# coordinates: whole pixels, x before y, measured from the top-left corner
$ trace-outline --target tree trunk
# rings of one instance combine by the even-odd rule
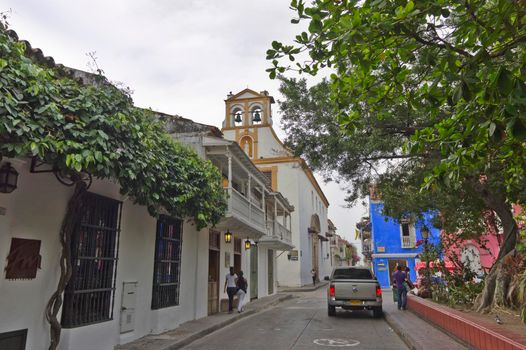
[[[62,296],[66,286],[72,274],[71,255],[71,238],[81,213],[83,200],[83,196],[86,191],[86,184],[81,181],[77,181],[75,185],[75,190],[68,203],[67,209],[61,226],[60,235],[60,240],[62,248],[62,252],[60,258],[60,268],[61,272],[57,288],[51,297],[46,307],[46,318],[50,325],[50,343],[49,350],[56,350],[60,341],[61,329],[61,325],[57,317],[59,311],[62,305]]]
[[[494,211],[501,221],[503,228],[503,233],[504,237],[497,259],[486,277],[483,292],[475,299],[474,308],[479,312],[488,312],[496,305],[505,307],[509,306],[508,293],[513,271],[506,267],[506,261],[515,256],[515,248],[518,237],[518,227],[512,212],[511,206],[506,201],[504,196],[492,194],[483,182],[476,182],[473,186],[474,190],[479,194],[488,208]]]

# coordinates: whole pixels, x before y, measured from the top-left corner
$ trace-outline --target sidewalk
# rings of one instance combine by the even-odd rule
[[[130,343],[116,346],[114,350],[171,350],[178,349],[187,345],[194,341],[230,324],[238,320],[249,316],[293,297],[291,294],[285,294],[279,293],[274,295],[255,300],[247,304],[244,312],[231,314],[225,313],[221,313],[195,320],[189,321],[180,325],[178,328],[159,334],[152,334],[145,336]]]
[[[319,281],[315,286],[311,285],[307,285],[300,287],[285,287],[287,286],[282,287],[278,287],[278,291],[281,293],[302,292],[307,292],[314,291],[320,288],[327,286],[328,282],[329,281]]]
[[[383,289],[383,308],[386,321],[393,329],[412,350],[426,350],[430,349],[437,350],[462,350],[469,349],[465,345],[447,335],[409,310],[403,311],[397,310],[397,305],[393,301],[393,295],[391,290]]]

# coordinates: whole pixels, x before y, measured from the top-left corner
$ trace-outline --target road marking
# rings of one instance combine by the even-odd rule
[[[339,347],[353,347],[359,345],[360,343],[359,341],[350,339],[349,340],[341,339],[327,339],[321,338],[323,339],[315,339],[313,342],[318,345],[322,346]]]

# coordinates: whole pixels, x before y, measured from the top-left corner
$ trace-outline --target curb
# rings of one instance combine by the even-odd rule
[[[282,290],[282,293],[299,292],[308,292],[317,290],[328,285],[328,282],[324,283],[322,283],[320,282],[317,286],[305,288],[300,287],[296,288],[290,288]]]
[[[265,309],[276,305],[286,300],[294,298],[292,294],[287,294],[268,304],[248,310],[240,314],[236,315],[229,319],[197,332],[177,342],[166,347],[162,348],[162,350],[174,350],[179,349],[205,336],[229,325],[241,319],[255,314]]]
[[[394,320],[389,314],[389,313],[384,311],[384,317],[386,321],[389,325],[394,331],[403,341],[411,350],[425,350],[423,346],[422,346],[416,341],[411,337],[410,333],[405,331],[399,324],[399,323]]]

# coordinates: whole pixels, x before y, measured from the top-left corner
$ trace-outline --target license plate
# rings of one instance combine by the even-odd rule
[[[351,305],[362,305],[362,301],[360,300],[349,300],[348,304],[349,303]]]

